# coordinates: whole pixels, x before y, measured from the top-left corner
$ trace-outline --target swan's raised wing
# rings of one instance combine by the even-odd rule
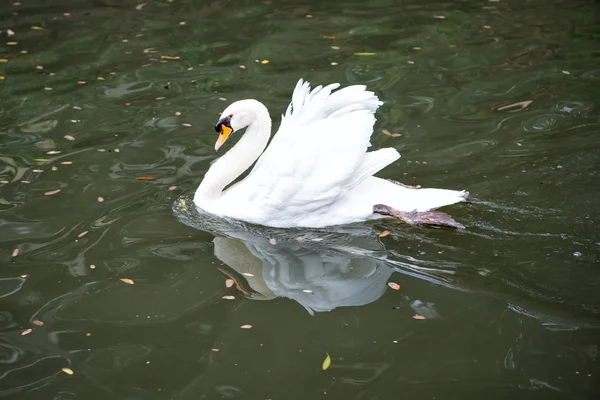
[[[272,213],[275,218],[292,221],[296,214],[319,213],[320,209],[324,210],[367,177],[378,171],[399,157],[395,149],[384,149],[366,154],[375,121],[374,113],[381,103],[373,93],[365,90],[365,86],[351,86],[335,91],[339,84],[317,87],[311,91],[308,83],[300,80],[295,88],[290,106],[284,116],[279,130],[249,175],[235,192],[247,196],[254,210],[260,210],[262,220]]]

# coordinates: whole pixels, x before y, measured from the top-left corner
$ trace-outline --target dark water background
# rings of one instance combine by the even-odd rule
[[[498,399],[502,398],[595,399],[600,391],[600,263],[598,162],[600,158],[600,31],[598,2],[581,0],[345,1],[58,1],[24,0],[19,4],[0,2],[0,232],[0,397],[15,399]],[[372,141],[374,147],[395,146],[403,157],[380,175],[410,184],[471,191],[472,202],[445,209],[468,228],[464,231],[416,228],[389,221],[316,231],[279,231],[222,222],[182,209],[179,198],[189,199],[213,159],[216,118],[228,103],[247,97],[260,99],[270,108],[276,127],[299,77],[318,85],[333,82],[367,84],[384,101]],[[332,356],[331,368],[320,370],[326,352]],[[398,292],[387,287],[390,280],[402,286]],[[389,137],[380,132],[385,129],[403,136]],[[384,228],[392,233],[383,239],[377,236]],[[151,181],[134,180],[142,175],[156,178]],[[226,289],[229,276],[238,283]]]

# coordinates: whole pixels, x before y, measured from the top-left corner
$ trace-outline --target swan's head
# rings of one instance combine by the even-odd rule
[[[221,115],[223,115],[216,124],[215,129],[219,134],[217,142],[215,144],[215,150],[217,151],[233,133],[250,125],[256,118],[255,103],[259,103],[254,100],[242,100],[233,103],[226,108]]]

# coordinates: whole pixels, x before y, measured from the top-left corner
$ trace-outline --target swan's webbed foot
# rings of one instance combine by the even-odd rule
[[[401,220],[411,225],[420,225],[443,226],[459,229],[464,229],[465,226],[456,221],[449,215],[440,211],[416,212],[417,211],[408,212],[400,211],[391,207],[381,204],[373,205],[373,213],[390,216]]]

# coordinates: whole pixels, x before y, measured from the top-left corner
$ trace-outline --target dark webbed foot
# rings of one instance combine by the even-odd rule
[[[421,225],[444,226],[459,229],[464,229],[464,226],[456,221],[449,215],[440,211],[416,212],[417,211],[408,212],[400,211],[388,206],[382,204],[373,205],[373,212],[378,214],[385,215],[399,219],[411,225]]]

